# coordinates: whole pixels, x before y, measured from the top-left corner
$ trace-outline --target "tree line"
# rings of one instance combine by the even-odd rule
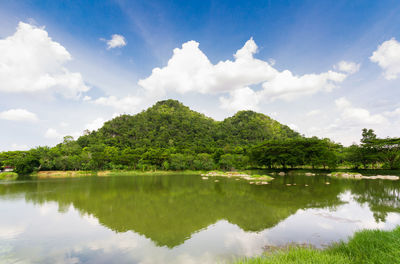
[[[13,166],[18,174],[28,174],[36,170],[111,170],[115,169],[126,170],[206,170],[219,169],[226,170],[254,168],[298,168],[305,167],[331,169],[341,166],[357,169],[378,168],[396,169],[400,167],[400,138],[388,138],[382,139],[377,137],[372,129],[363,129],[361,143],[345,147],[328,139],[298,137],[298,138],[275,139],[267,140],[260,144],[249,146],[232,146],[228,145],[223,148],[208,148],[206,152],[197,152],[193,149],[161,148],[137,148],[112,146],[101,143],[94,143],[87,146],[82,146],[79,140],[75,141],[71,136],[65,137],[63,142],[53,147],[39,147],[26,151],[12,151],[0,153],[0,166]]]

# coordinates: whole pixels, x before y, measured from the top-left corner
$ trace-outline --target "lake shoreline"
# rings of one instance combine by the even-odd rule
[[[96,176],[100,177],[119,176],[140,176],[149,175],[182,174],[192,174],[199,175],[205,171],[166,171],[162,170],[156,171],[147,171],[131,170],[127,171],[121,170],[107,170],[103,171],[40,171],[32,174],[29,176],[40,179],[49,178],[70,178],[85,177]]]
[[[257,173],[262,170],[262,174],[267,174],[276,177],[280,177],[294,174],[303,174],[307,176],[317,177],[321,174],[325,174],[328,176],[335,176],[331,174],[339,173],[343,175],[343,173],[351,175],[356,174],[351,170],[341,169],[334,171],[319,169],[258,169],[254,168],[249,170],[237,171],[219,171],[214,170],[210,171],[198,170],[185,170],[181,171],[167,170],[151,170],[147,171],[137,170],[113,170],[91,171],[84,171],[80,170],[74,171],[69,170],[65,171],[60,171],[56,170],[50,171],[43,171],[35,172],[27,176],[39,179],[58,178],[69,178],[84,177],[97,176],[101,177],[114,176],[134,176],[155,175],[178,174],[205,175],[208,173],[214,172],[216,176],[226,177],[227,175],[234,176],[234,174],[245,174],[249,176],[255,176],[261,173]],[[400,175],[400,171],[396,170],[388,170],[377,169],[373,170],[358,170],[357,174],[362,176],[362,179],[380,179],[375,176],[390,175]],[[0,177],[0,180],[16,180],[17,177]],[[334,178],[353,179],[353,177],[336,177]],[[5,175],[5,173],[0,173],[0,176]],[[11,173],[15,176],[18,175],[15,173]],[[252,173],[256,171],[256,174]],[[354,178],[359,180],[360,178]]]

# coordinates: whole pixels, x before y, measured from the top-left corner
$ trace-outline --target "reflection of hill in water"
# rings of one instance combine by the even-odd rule
[[[285,186],[283,181],[290,181],[294,178],[277,178],[273,184],[257,186],[251,185],[244,181],[236,181],[232,179],[221,179],[217,184],[212,179],[205,181],[196,176],[184,175],[176,176],[112,177],[92,177],[76,179],[65,179],[45,181],[34,181],[30,183],[0,186],[0,195],[24,193],[27,201],[38,203],[53,201],[57,202],[62,210],[72,205],[83,214],[91,214],[97,218],[101,224],[117,232],[124,232],[130,230],[143,235],[153,240],[157,245],[162,246],[174,247],[182,243],[194,233],[220,220],[225,219],[246,231],[260,231],[274,226],[281,221],[301,209],[320,207],[333,207],[341,204],[338,195],[347,188],[363,189],[362,185],[354,184],[347,181],[337,181],[331,180],[332,185],[325,185],[323,179],[318,177],[296,177],[296,186]],[[373,203],[375,193],[371,191],[371,197],[367,196]],[[382,184],[380,192],[385,192],[385,185]],[[306,180],[310,187],[303,187]]]

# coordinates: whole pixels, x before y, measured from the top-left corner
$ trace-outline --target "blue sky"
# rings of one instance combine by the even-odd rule
[[[137,113],[159,100],[169,98],[177,99],[192,108],[220,120],[242,109],[250,109],[264,113],[308,136],[329,137],[346,145],[359,141],[361,128],[366,127],[375,129],[380,137],[395,136],[400,127],[400,42],[400,2],[396,1],[80,1],[22,1],[2,0],[0,4],[0,55],[0,98],[0,122],[6,129],[1,130],[0,150],[23,149],[40,145],[55,145],[65,135],[79,136],[84,129],[96,129],[105,121],[121,113]]]

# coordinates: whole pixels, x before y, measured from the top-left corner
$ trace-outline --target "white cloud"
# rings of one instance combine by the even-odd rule
[[[310,111],[305,115],[308,116],[313,116],[318,115],[322,112],[318,109],[315,109]]]
[[[38,120],[37,115],[27,110],[23,109],[11,109],[6,111],[0,112],[0,119],[15,121],[27,121],[34,122]]]
[[[114,96],[111,96],[107,97],[101,97],[91,102],[100,105],[113,107],[119,111],[131,113],[136,111],[138,106],[142,101],[142,99],[138,97],[134,96],[127,96],[123,98],[120,99]]]
[[[235,110],[233,111],[244,110],[258,110],[259,97],[256,92],[255,92],[251,89],[249,87],[245,87],[243,88],[234,90],[228,94],[230,94],[230,98],[220,97],[219,99],[221,104],[221,108],[229,110]]]
[[[26,145],[24,144],[14,144],[16,143],[12,144],[10,149],[11,151],[15,151],[19,150],[22,151],[31,149]]]
[[[45,137],[51,139],[62,139],[63,137],[63,135],[59,133],[56,129],[50,128],[45,132]]]
[[[368,110],[363,108],[354,107],[346,98],[342,97],[334,101],[336,106],[339,110],[341,115],[341,122],[349,126],[366,125],[380,125],[385,124],[389,121],[385,117],[379,114],[371,114]]]
[[[207,57],[199,48],[199,42],[189,41],[183,44],[181,48],[174,49],[173,54],[165,67],[161,68],[154,68],[151,75],[144,79],[139,80],[138,84],[149,94],[153,96],[164,96],[168,91],[181,93],[194,92],[205,94],[228,93],[230,97],[220,96],[221,108],[232,110],[247,109],[257,109],[257,105],[262,101],[272,101],[277,99],[292,100],[303,95],[316,93],[320,91],[330,91],[340,83],[344,81],[348,74],[355,72],[359,65],[351,62],[340,62],[341,70],[347,73],[342,73],[331,71],[318,74],[307,74],[298,76],[287,70],[281,72],[272,67],[273,63],[254,58],[258,48],[252,37],[245,45],[234,54],[234,60],[221,61],[216,64],[212,64]],[[262,90],[256,92],[251,85],[262,85]]]
[[[69,127],[69,123],[65,122],[60,122],[60,126],[64,128]]]
[[[85,131],[86,129],[90,131],[96,130],[102,127],[104,123],[105,121],[107,121],[102,118],[98,118],[89,123],[85,126]]]
[[[62,133],[53,128],[49,128],[45,133],[45,138],[52,139],[62,140],[65,136],[71,136],[75,139],[76,139],[82,135],[82,133],[78,132]]]
[[[372,56],[370,58],[371,61],[377,63],[384,71],[384,77],[388,80],[392,80],[397,78],[400,73],[400,43],[394,38],[384,42],[378,46],[377,50],[373,52]]]
[[[89,90],[89,87],[85,85],[80,73],[74,73],[65,68],[64,64],[72,59],[68,51],[61,45],[50,38],[44,28],[39,28],[32,25],[20,22],[14,35],[8,37],[0,40],[0,92],[34,92],[50,90],[57,92],[69,98],[74,98],[79,97],[81,93]]]
[[[272,80],[264,82],[262,85],[263,89],[260,93],[264,98],[271,100],[282,99],[288,101],[290,101],[304,95],[308,95],[316,93],[320,91],[326,91],[328,92],[335,88],[337,84],[343,82],[347,75],[342,73],[331,71],[319,74],[306,74],[301,76],[297,76],[293,75],[291,71],[285,70],[278,74]]]
[[[278,115],[278,113],[276,112],[273,112],[269,113],[269,116],[276,119],[276,118]]]
[[[107,49],[109,49],[121,47],[126,46],[126,42],[124,36],[117,34],[113,34],[110,40],[107,40]]]
[[[146,90],[155,94],[164,94],[168,91],[174,91],[182,94],[188,92],[210,93],[227,92],[261,82],[274,76],[278,72],[264,61],[253,58],[253,56],[257,51],[257,47],[253,39],[249,39],[241,49],[236,52],[234,61],[229,60],[220,62],[214,65],[209,60],[205,54],[199,48],[199,43],[194,41],[189,41],[183,44],[181,48],[174,49],[173,55],[164,68],[154,68],[151,75],[145,79],[140,80],[138,84]]]
[[[83,130],[87,130],[91,131],[96,130],[103,126],[103,125],[106,120],[102,118],[97,118],[92,121],[88,123],[85,125],[84,129],[81,130],[81,132],[77,131],[61,132],[56,129],[52,128],[48,128],[45,133],[45,138],[52,139],[62,140],[65,136],[71,136],[75,139],[76,139],[83,135]],[[60,125],[61,127],[66,128],[69,126],[67,123],[62,122]]]
[[[400,117],[400,108],[396,108],[396,109],[392,111],[388,111],[384,112],[384,115],[390,117],[398,117],[396,116]]]
[[[341,61],[336,65],[335,64],[334,68],[340,71],[345,72],[351,74],[353,74],[359,71],[360,67],[360,64],[357,64],[353,62],[345,61]]]

